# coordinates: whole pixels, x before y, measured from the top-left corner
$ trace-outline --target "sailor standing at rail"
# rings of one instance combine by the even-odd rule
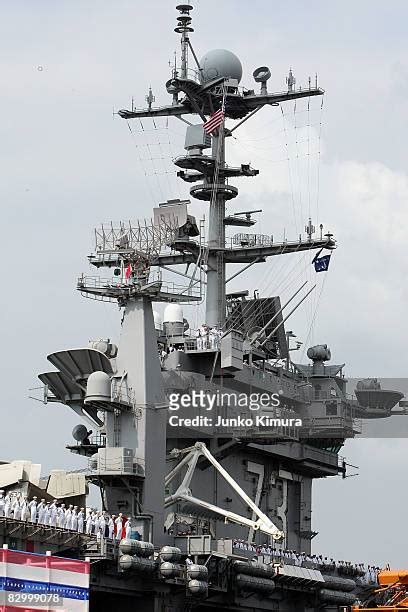
[[[12,503],[11,510],[13,514],[13,518],[16,520],[21,520],[21,507],[17,495]]]
[[[104,511],[101,514],[100,512],[99,523],[99,528],[101,535],[102,539],[106,537],[106,515]]]
[[[196,340],[196,344],[197,350],[202,350],[202,342],[200,330],[199,328],[195,333]]]
[[[50,517],[51,514],[50,509],[50,502],[47,502],[44,509],[44,525],[49,525]]]
[[[11,507],[12,499],[10,494],[8,493],[7,493],[4,499],[5,503],[4,508],[4,516],[9,519],[11,511]]]
[[[26,521],[27,521],[30,515],[30,512],[28,507],[29,505],[27,496],[24,496],[23,499],[22,503],[20,504],[21,508],[21,520]]]
[[[86,526],[86,534],[91,535],[92,531],[92,514],[90,510],[87,511]]]
[[[94,515],[94,532],[97,536],[99,534],[100,536],[100,521],[101,515],[100,517],[100,512],[95,512]]]
[[[200,331],[201,341],[201,347],[204,351],[208,348],[208,326],[204,323],[200,328],[199,333]]]
[[[210,328],[208,336],[209,340],[209,348],[213,350],[216,349],[217,337],[217,330],[214,328]]]
[[[57,527],[58,509],[58,501],[54,499],[51,505],[50,506],[50,514],[49,525],[53,527]]]
[[[4,508],[5,504],[4,495],[4,490],[0,490],[0,517],[4,517]]]
[[[38,503],[37,510],[38,516],[37,521],[39,525],[44,525],[45,502],[45,499],[42,499],[39,504]]]
[[[65,513],[65,529],[71,530],[72,518],[73,505],[69,505],[69,506]]]
[[[131,524],[131,520],[129,517],[125,523],[125,538],[130,539],[131,537],[131,531],[132,527]]]
[[[84,508],[81,508],[79,512],[78,512],[77,531],[79,533],[83,533],[84,529],[84,519],[85,517]]]
[[[109,539],[113,539],[115,524],[115,515],[112,515],[109,520],[108,523],[108,535]]]
[[[116,539],[121,541],[122,537],[123,521],[123,517],[122,513],[119,513],[119,514],[116,520],[115,519],[116,529]]]
[[[66,527],[65,526],[65,504],[61,504],[61,505],[57,510],[57,527],[62,528]]]
[[[37,498],[35,495],[31,501],[30,501],[28,505],[29,516],[29,520],[32,524],[37,522]]]
[[[72,511],[71,518],[71,530],[76,531],[78,530],[78,506],[74,506]]]

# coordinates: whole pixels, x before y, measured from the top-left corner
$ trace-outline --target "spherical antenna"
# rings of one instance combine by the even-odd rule
[[[81,442],[87,437],[88,433],[88,431],[85,425],[81,424],[75,426],[72,431],[72,435],[73,437],[76,441]]]
[[[239,83],[242,77],[243,70],[242,65],[238,57],[230,51],[223,49],[215,49],[206,53],[203,57],[200,62],[203,78],[205,82],[210,81],[219,77],[223,77],[226,79],[235,79]]]

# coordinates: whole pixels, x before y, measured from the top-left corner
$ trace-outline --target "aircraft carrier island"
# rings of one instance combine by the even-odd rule
[[[193,44],[192,5],[177,5],[175,32],[182,46],[165,86],[169,96],[168,105],[157,106],[150,88],[145,109],[132,106],[117,113],[131,127],[134,122],[174,121],[185,130],[184,149],[173,159],[180,182],[188,183],[190,198],[158,201],[149,219],[105,223],[95,229],[93,249],[87,260],[94,271],[77,279],[77,291],[85,298],[118,305],[117,340],[103,337],[47,355],[50,370],[39,373],[44,402],[57,402],[79,416],[68,450],[83,457],[83,469],[75,471],[53,470],[43,477],[40,466],[24,459],[0,464],[0,543],[3,547],[1,589],[34,609],[33,593],[64,597],[63,610],[180,612],[188,609],[297,612],[346,610],[376,588],[378,568],[336,560],[312,553],[312,486],[314,479],[346,476],[347,462],[340,453],[345,441],[359,433],[362,419],[392,418],[392,412],[403,397],[400,392],[381,388],[375,379],[361,380],[352,396],[347,393],[344,364],[333,364],[327,343],[306,347],[308,362],[298,364],[291,354],[298,347],[286,321],[312,297],[316,282],[299,283],[288,298],[246,290],[229,291],[231,279],[269,266],[272,259],[310,251],[311,277],[326,274],[337,241],[331,232],[306,217],[304,233],[279,240],[264,226],[261,233],[254,232],[261,210],[241,210],[236,180],[256,181],[259,171],[247,162],[228,164],[228,145],[261,108],[277,114],[290,102],[324,96],[316,76],[298,84],[291,69],[279,92],[270,91],[270,69],[265,65],[254,70],[250,90],[242,85],[242,61],[232,52],[218,48],[199,57]],[[201,201],[202,218],[192,215],[191,200]],[[98,490],[98,506],[87,497],[91,488]],[[195,314],[202,303],[206,306],[203,321]],[[17,599],[0,601],[6,611]],[[121,210],[126,220],[133,211]]]

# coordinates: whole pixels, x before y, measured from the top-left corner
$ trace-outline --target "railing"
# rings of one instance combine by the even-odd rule
[[[261,235],[240,233],[234,235],[232,239],[232,244],[240,246],[271,246],[273,243],[273,235]]]
[[[219,338],[215,337],[214,339],[210,339],[202,338],[200,340],[194,339],[189,339],[184,341],[184,348],[186,351],[193,350],[195,351],[200,350],[200,351],[209,350],[214,351],[220,349],[220,343]]]
[[[201,288],[196,286],[182,285],[167,281],[154,281],[148,284],[146,276],[139,279],[131,279],[124,281],[118,281],[96,276],[88,276],[82,275],[78,280],[77,285],[78,289],[83,292],[100,292],[102,296],[104,291],[108,297],[114,298],[128,294],[132,294],[136,291],[142,293],[157,293],[181,296],[185,297],[186,302],[189,298],[199,299],[201,296]]]
[[[92,436],[88,439],[89,441],[89,445],[87,441],[79,441],[75,444],[75,446],[79,448],[83,446],[96,446],[100,448],[104,448],[106,445],[106,435],[102,434],[99,434]],[[80,470],[81,473],[84,470]],[[70,446],[74,446],[74,445],[70,445]]]
[[[345,430],[351,430],[355,433],[361,433],[361,420],[352,417],[330,416],[324,416],[322,417],[317,417],[303,418],[303,426],[317,432],[328,429]]]
[[[128,389],[126,384],[122,380],[122,378],[113,377],[111,381],[111,401],[122,404],[126,404],[130,406],[134,406],[135,402],[134,394]]]

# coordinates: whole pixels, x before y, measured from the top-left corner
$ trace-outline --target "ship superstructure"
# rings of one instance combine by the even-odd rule
[[[69,447],[89,462],[84,478],[100,489],[103,509],[112,514],[121,513],[131,519],[134,538],[119,547],[77,538],[81,553],[93,554],[96,562],[91,580],[96,606],[116,601],[126,610],[137,599],[140,609],[182,609],[186,606],[288,610],[337,609],[337,603],[351,604],[356,586],[338,575],[327,578],[330,568],[273,563],[284,549],[310,554],[313,537],[311,502],[313,479],[346,473],[346,463],[338,454],[346,438],[356,435],[359,419],[389,416],[402,394],[382,390],[374,410],[366,399],[371,383],[362,383],[355,398],[348,397],[342,365],[328,365],[331,355],[327,345],[317,345],[307,350],[311,365],[293,364],[290,357],[290,333],[285,328],[286,319],[313,293],[314,286],[301,285],[283,305],[278,295],[250,296],[248,291],[228,294],[228,281],[252,267],[267,263],[270,257],[310,251],[321,265],[336,245],[333,235],[320,229],[318,236],[311,222],[297,239],[276,242],[271,235],[248,233],[255,222],[252,212],[226,214],[226,203],[239,197],[232,180],[257,177],[258,171],[246,163],[228,166],[228,139],[262,107],[325,94],[317,83],[298,88],[291,70],[285,92],[268,92],[269,68],[263,65],[252,73],[260,91],[241,88],[242,67],[238,57],[226,50],[211,51],[199,61],[190,39],[192,29],[191,4],[180,4],[175,31],[181,36],[181,62],[165,85],[172,103],[155,109],[151,91],[145,109],[120,110],[118,114],[125,119],[176,117],[186,124],[185,152],[174,160],[180,180],[191,184],[190,196],[203,202],[208,211],[208,236],[204,224],[189,213],[189,200],[169,200],[156,205],[151,220],[105,224],[95,230],[95,248],[89,259],[96,273],[79,278],[77,289],[86,297],[120,304],[122,315],[119,346],[108,340],[96,340],[85,347],[59,351],[47,356],[54,369],[38,376],[45,386],[46,400],[63,403],[76,412],[87,425],[76,430],[77,443]],[[181,308],[186,304],[193,307],[206,299],[205,325],[193,331]],[[244,228],[231,242],[226,240],[226,227]],[[152,309],[157,302],[165,305],[163,321]],[[243,264],[239,272],[229,273],[229,264]],[[274,399],[267,405],[259,404],[262,394]],[[88,440],[88,427],[96,434]]]

